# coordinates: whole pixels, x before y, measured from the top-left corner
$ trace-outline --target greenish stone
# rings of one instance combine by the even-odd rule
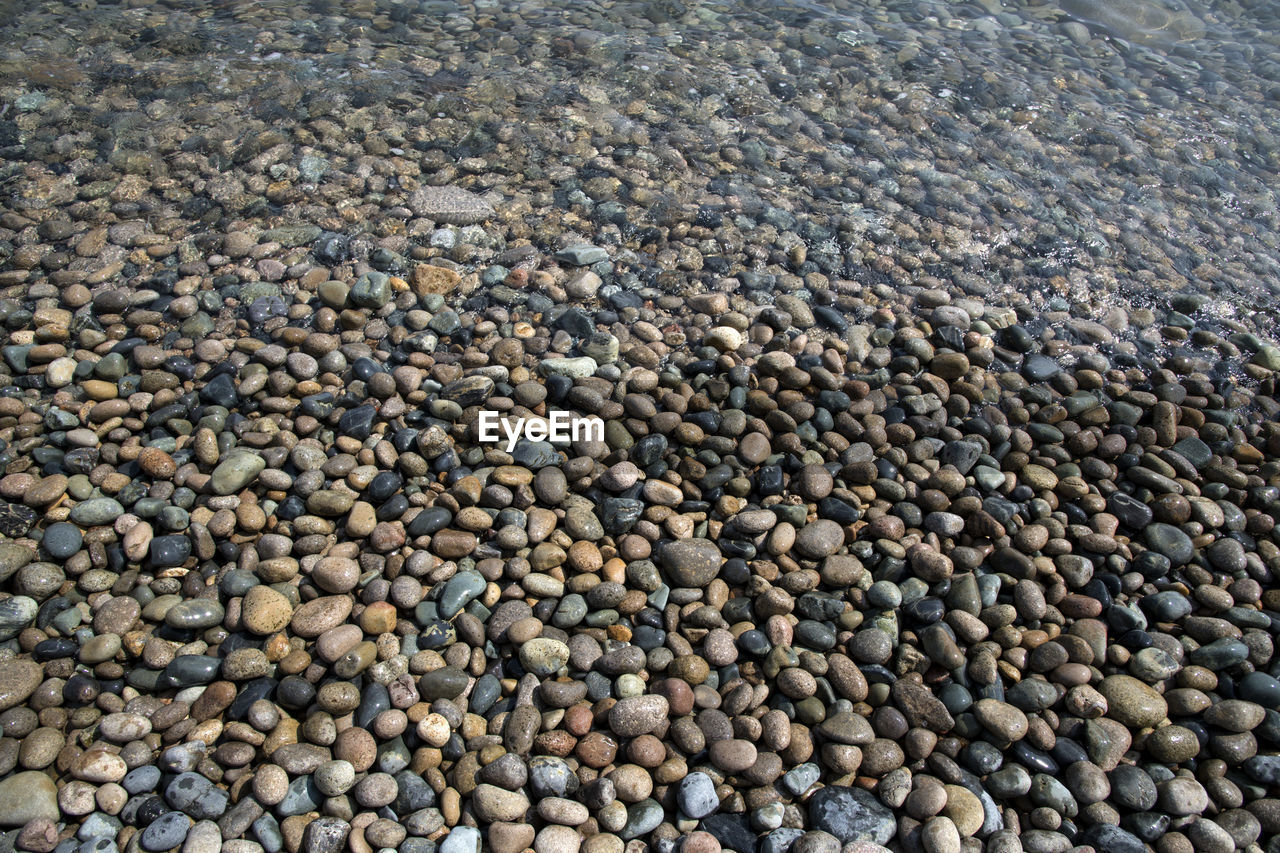
[[[242,489],[254,481],[266,467],[265,459],[249,451],[237,450],[229,454],[212,472],[209,483],[211,490],[217,495],[230,495]]]
[[[1251,363],[1265,368],[1269,370],[1280,370],[1280,347],[1269,345],[1265,345],[1259,349],[1257,353],[1250,359]]]
[[[83,501],[72,508],[69,517],[72,522],[88,527],[109,524],[124,513],[124,508],[119,502],[112,498],[100,497]]]
[[[465,690],[470,679],[464,671],[456,667],[446,666],[423,675],[419,681],[419,691],[425,701],[434,701],[438,699],[454,699]]]
[[[382,272],[372,271],[361,276],[352,288],[349,296],[352,303],[360,307],[378,309],[386,305],[392,299],[392,290],[389,276]]]
[[[291,248],[312,243],[319,239],[323,230],[316,225],[294,225],[274,228],[265,230],[259,237],[260,242],[276,242]],[[314,182],[318,177],[309,177],[304,170],[309,163],[314,164],[318,161],[321,175],[328,164],[323,158],[313,157],[303,157],[300,162],[299,169],[305,179]]]
[[[483,593],[487,585],[485,578],[477,572],[460,572],[447,581],[441,594],[438,603],[439,613],[442,618],[451,619],[456,615],[471,601]]]
[[[7,579],[36,558],[36,552],[25,546],[11,542],[0,542],[0,582]]]
[[[240,286],[240,301],[248,306],[258,299],[276,297],[281,295],[280,286],[273,283],[261,281],[247,282]]]
[[[351,289],[345,283],[338,281],[325,281],[318,286],[317,292],[322,302],[328,307],[339,312],[345,307]]]

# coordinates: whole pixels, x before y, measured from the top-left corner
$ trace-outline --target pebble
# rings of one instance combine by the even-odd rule
[[[681,812],[693,819],[700,819],[713,813],[720,805],[719,798],[716,792],[714,783],[707,774],[699,772],[689,773],[681,782],[677,796]]]
[[[1168,715],[1168,705],[1160,694],[1150,687],[1137,679],[1127,675],[1118,674],[1105,677],[1098,686],[1098,690],[1108,703],[1108,716],[1126,725],[1134,727],[1154,726]]]
[[[707,540],[673,540],[665,545],[660,553],[661,562],[671,581],[674,586],[698,588],[708,585],[718,575],[722,559],[719,548],[714,543]]]
[[[167,812],[146,826],[140,834],[140,846],[146,851],[165,851],[177,847],[187,838],[191,823],[187,816],[180,812]]]
[[[31,821],[43,818],[56,822],[61,819],[57,796],[57,789],[49,776],[42,772],[32,770],[15,773],[0,781],[0,826],[22,826]]]
[[[451,829],[441,842],[439,847],[440,853],[479,853],[482,849],[482,838],[479,828],[460,826]]]
[[[610,709],[608,717],[610,730],[622,737],[634,737],[651,732],[667,717],[669,706],[665,697],[651,694],[624,698],[620,700]]]
[[[864,790],[850,787],[830,786],[821,789],[808,799],[808,814],[814,828],[833,835],[843,843],[870,841],[882,845],[886,843],[897,833],[897,822],[892,812]]]

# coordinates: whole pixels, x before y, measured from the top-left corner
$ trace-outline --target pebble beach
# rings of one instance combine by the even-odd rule
[[[1275,306],[1280,289],[1280,18],[1273,3],[1075,0],[828,2],[415,2],[0,2],[0,853],[1219,853],[1280,853],[1280,363]],[[490,440],[482,424],[492,413],[510,423],[590,417],[601,432]]]

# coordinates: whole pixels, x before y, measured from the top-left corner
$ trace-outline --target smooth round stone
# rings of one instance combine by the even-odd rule
[[[457,826],[450,830],[447,836],[440,842],[439,853],[480,853],[483,848],[481,831],[474,827]]]
[[[36,619],[39,609],[38,603],[28,596],[18,595],[0,602],[0,641],[13,638]]]
[[[608,717],[610,730],[623,737],[635,737],[653,731],[669,712],[669,706],[666,697],[654,694],[623,698],[610,709]]]
[[[276,806],[277,813],[284,817],[303,814],[310,811],[317,810],[325,798],[316,786],[311,776],[301,776],[291,781],[284,796]]]
[[[868,603],[877,609],[890,610],[897,608],[902,604],[902,596],[901,591],[897,584],[887,581],[876,581],[866,592],[866,598]]]
[[[1204,710],[1204,723],[1233,732],[1249,732],[1260,726],[1265,718],[1265,709],[1256,703],[1233,699],[1221,701]]]
[[[242,620],[245,628],[256,635],[267,636],[283,630],[289,623],[293,615],[293,607],[286,596],[271,587],[263,585],[257,585],[247,589],[242,602]]]
[[[562,597],[551,622],[556,626],[565,630],[581,623],[588,613],[588,607],[584,598],[576,593]]]
[[[758,754],[755,745],[749,741],[738,739],[728,739],[714,742],[710,747],[709,756],[713,764],[719,769],[729,774],[740,773],[755,764]]]
[[[36,558],[37,554],[30,548],[11,542],[0,542],[0,580],[7,579]]]
[[[266,468],[266,460],[252,452],[238,450],[231,453],[215,467],[210,477],[209,487],[216,495],[230,495],[246,487]]]
[[[1243,545],[1235,539],[1224,538],[1216,541],[1207,549],[1208,558],[1213,566],[1223,572],[1232,573],[1245,570],[1247,563],[1245,550]]]
[[[981,776],[985,776],[999,769],[1003,762],[1003,756],[999,749],[985,741],[975,741],[966,748],[964,756],[964,763]]]
[[[1249,649],[1243,642],[1225,637],[1214,641],[1195,650],[1188,656],[1190,663],[1201,666],[1216,672],[1246,661],[1249,655]]]
[[[716,793],[715,784],[708,775],[699,771],[687,775],[681,782],[677,792],[677,801],[682,812],[690,818],[699,819],[713,813],[719,806],[719,798]]]
[[[483,714],[491,708],[501,695],[501,681],[491,674],[487,673],[478,680],[472,690],[469,700],[469,706],[472,713]]]
[[[221,658],[203,655],[183,655],[177,657],[166,666],[164,673],[174,687],[180,688],[209,683],[215,680],[221,665]]]
[[[1052,809],[1065,817],[1074,817],[1078,811],[1078,805],[1068,789],[1056,778],[1047,774],[1038,773],[1033,776],[1031,788],[1029,794],[1032,802]]]
[[[544,678],[553,675],[565,666],[570,656],[570,648],[564,643],[551,638],[537,637],[521,645],[519,652],[520,663],[528,672]]]
[[[1154,758],[1165,763],[1178,764],[1194,758],[1200,752],[1200,743],[1194,732],[1181,726],[1171,725],[1159,728],[1146,739],[1145,748]]]
[[[1004,741],[1019,741],[1026,735],[1028,728],[1028,721],[1025,713],[1012,705],[992,699],[980,699],[972,706],[972,711],[985,728]]]
[[[154,765],[143,765],[132,770],[121,780],[121,784],[129,794],[133,795],[155,790],[161,779],[162,771]]]
[[[1190,599],[1181,593],[1173,590],[1166,590],[1144,598],[1141,603],[1143,610],[1156,622],[1174,622],[1190,614],[1194,608]]]
[[[1126,830],[1114,825],[1104,824],[1098,824],[1091,827],[1081,836],[1079,840],[1090,845],[1096,850],[1108,853],[1143,853],[1147,848],[1139,838]]]
[[[302,850],[306,853],[342,853],[346,848],[346,844],[351,828],[347,821],[336,817],[319,817],[305,826],[302,838]]]
[[[957,827],[950,818],[940,816],[931,818],[924,826],[921,831],[921,842],[926,853],[959,853],[962,849],[961,841]]]
[[[1135,653],[1129,663],[1129,670],[1132,675],[1145,682],[1153,684],[1164,680],[1173,676],[1181,669],[1181,665],[1165,650],[1150,646]]]
[[[719,547],[714,542],[704,539],[681,539],[668,542],[658,551],[659,561],[672,585],[676,587],[699,588],[707,586],[718,574],[723,561]]]
[[[181,566],[191,554],[192,546],[191,540],[186,535],[167,535],[153,538],[149,546],[149,559],[152,566],[158,568],[168,568]]]
[[[1135,811],[1146,811],[1154,807],[1157,800],[1157,791],[1154,781],[1142,768],[1132,765],[1120,764],[1108,774],[1111,785],[1110,800],[1120,806]]]
[[[529,807],[529,798],[519,791],[508,791],[486,783],[478,785],[472,793],[472,804],[478,817],[487,821],[521,821]]]
[[[191,825],[190,819],[183,812],[168,812],[151,823],[141,832],[139,844],[146,851],[167,851],[180,845],[186,838]]]
[[[1237,693],[1240,699],[1256,703],[1267,709],[1280,709],[1280,681],[1262,672],[1254,672],[1245,676],[1237,686]]]
[[[418,688],[423,698],[428,701],[433,701],[439,699],[454,699],[463,692],[470,681],[468,674],[457,667],[447,666],[427,673],[419,681]]]
[[[805,837],[806,833],[803,829],[784,827],[779,827],[771,831],[760,842],[759,853],[786,853],[791,850],[797,853],[818,853],[818,851],[808,849],[807,845],[800,844],[800,840]],[[834,849],[822,851],[822,853],[839,853],[838,841],[831,839]],[[780,804],[773,804],[781,808],[786,809]],[[756,814],[753,814],[753,821],[756,821]]]
[[[83,534],[79,527],[73,524],[62,522],[57,522],[49,526],[45,531],[41,544],[52,558],[61,560],[68,558],[80,550],[83,543]]]
[[[1052,684],[1041,679],[1028,678],[1009,688],[1006,693],[1006,701],[1025,712],[1032,712],[1046,709],[1058,701],[1057,691]]]
[[[41,771],[25,771],[16,773],[0,781],[0,826],[12,827],[25,825],[30,821],[42,818],[57,822],[61,819],[57,798],[58,790],[51,778]]]
[[[1129,675],[1111,675],[1103,679],[1098,686],[1098,690],[1108,702],[1108,716],[1128,726],[1136,728],[1154,726],[1168,715],[1168,707],[1164,698],[1150,686]]]
[[[333,760],[322,764],[313,772],[313,778],[317,788],[326,796],[338,796],[347,792],[356,782],[356,772],[350,762],[343,760]]]
[[[438,604],[440,616],[446,619],[451,619],[458,613],[471,601],[484,592],[488,582],[478,572],[460,572],[447,581],[441,594]]]
[[[822,559],[832,555],[844,545],[844,530],[837,522],[827,519],[818,519],[806,525],[797,533],[794,546],[801,555],[813,559]]]
[[[80,502],[70,510],[69,519],[82,527],[89,527],[103,525],[111,523],[125,512],[123,506],[113,498],[94,498]]]
[[[360,276],[352,287],[349,295],[352,303],[361,307],[376,309],[381,308],[391,299],[392,289],[389,276],[384,273],[373,271]]]
[[[1026,795],[1030,789],[1031,783],[1031,777],[1027,770],[1020,765],[1011,764],[990,774],[985,780],[986,788],[992,796],[1002,800]]]
[[[817,764],[810,762],[798,766],[787,772],[782,778],[782,785],[795,796],[799,796],[809,790],[820,779],[821,771]]]
[[[574,781],[574,772],[563,759],[550,756],[539,756],[529,760],[527,770],[531,793],[537,798],[552,797],[565,797]]]
[[[221,623],[225,614],[223,606],[215,600],[203,599],[195,599],[180,602],[169,609],[165,616],[165,624],[181,630],[200,630],[212,627]]]
[[[625,841],[640,837],[656,829],[663,821],[665,814],[663,807],[657,802],[652,799],[646,799],[628,806],[626,823],[617,834]]]
[[[1189,563],[1194,555],[1194,546],[1189,536],[1179,528],[1162,522],[1154,522],[1145,528],[1144,533],[1148,546],[1156,552],[1168,558],[1175,568]]]
[[[98,733],[107,740],[117,743],[126,743],[144,737],[152,731],[152,724],[148,718],[139,714],[127,713],[120,712],[107,715],[100,720],[98,726]]]
[[[1202,814],[1209,804],[1208,795],[1203,786],[1196,780],[1183,777],[1179,777],[1157,784],[1159,806],[1167,815],[1180,816]]]

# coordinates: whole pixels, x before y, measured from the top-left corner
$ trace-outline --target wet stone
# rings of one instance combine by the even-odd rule
[[[1159,522],[1155,522],[1147,526],[1144,532],[1147,543],[1151,549],[1168,558],[1175,567],[1184,565],[1190,561],[1194,553],[1193,545],[1190,538],[1181,530],[1171,525]]]
[[[482,198],[462,188],[449,186],[429,186],[417,189],[409,196],[408,205],[416,215],[442,223],[461,225],[468,225],[491,218],[495,213],[494,208]]]

